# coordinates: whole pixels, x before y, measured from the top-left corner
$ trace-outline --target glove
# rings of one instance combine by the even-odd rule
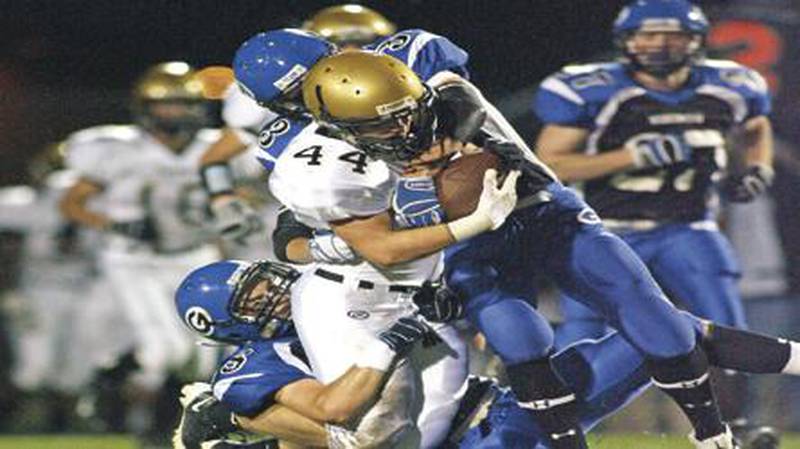
[[[692,148],[682,136],[673,134],[651,133],[642,133],[631,138],[624,144],[624,148],[632,154],[635,168],[643,168],[660,167],[690,160],[692,155]]]
[[[157,239],[157,231],[154,224],[150,218],[144,218],[144,219],[129,221],[122,221],[112,222],[108,228],[111,232],[144,242],[155,242]]]
[[[462,298],[446,286],[440,283],[425,282],[420,289],[412,298],[419,309],[420,314],[427,320],[433,322],[448,322],[462,318],[464,315],[464,306]]]
[[[424,227],[439,224],[445,222],[445,214],[438,199],[433,177],[415,177],[401,178],[397,183],[393,197],[393,209],[395,213],[395,219],[400,228]]]
[[[749,202],[765,192],[771,185],[774,178],[774,172],[771,167],[764,165],[752,165],[747,168],[744,173],[738,175],[728,176],[721,181],[719,188],[720,193],[724,199],[733,202]]]
[[[382,341],[394,352],[400,356],[406,355],[411,349],[417,341],[422,341],[424,347],[428,347],[432,346],[442,341],[433,329],[426,323],[414,317],[404,317],[399,319],[389,328],[379,333],[378,337]]]
[[[332,233],[316,234],[309,242],[309,249],[312,259],[318,262],[337,264],[353,264],[361,262],[361,257],[351,249],[344,240]]]
[[[198,449],[209,447],[210,440],[220,440],[239,429],[234,424],[232,412],[213,396],[210,384],[198,382],[184,386],[181,391],[182,396],[180,401],[183,408],[180,423],[173,437],[174,448],[193,449]]]
[[[263,223],[261,218],[243,199],[233,196],[226,197],[217,199],[211,202],[210,206],[211,212],[214,218],[214,227],[223,239],[235,241],[241,244],[248,235],[260,231],[263,227]]]
[[[450,231],[456,241],[461,241],[472,237],[483,232],[496,229],[500,227],[513,210],[517,202],[516,187],[517,180],[521,171],[513,170],[508,173],[502,186],[498,188],[497,179],[497,170],[490,169],[485,172],[483,189],[476,208],[470,215],[451,222],[447,224]]]

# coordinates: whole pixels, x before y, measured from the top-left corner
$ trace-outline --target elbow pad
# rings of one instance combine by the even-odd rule
[[[293,262],[287,258],[287,247],[290,241],[298,237],[313,238],[313,229],[299,222],[294,215],[292,211],[286,208],[281,208],[278,214],[276,227],[272,234],[272,240],[274,252],[279,261],[290,263]]]
[[[480,94],[474,87],[459,83],[450,83],[437,89],[438,97],[437,105],[439,118],[443,121],[442,128],[447,136],[451,137],[461,142],[470,142],[476,135],[483,125],[487,116],[487,112],[482,102]]]

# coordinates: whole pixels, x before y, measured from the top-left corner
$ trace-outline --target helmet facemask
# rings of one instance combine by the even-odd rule
[[[255,324],[262,329],[261,335],[265,338],[272,338],[281,336],[291,325],[290,288],[300,275],[297,271],[286,265],[270,262],[256,262],[243,273],[241,279],[238,283],[229,307],[229,313],[235,320],[247,324]]]
[[[403,164],[409,162],[432,145],[436,126],[436,117],[433,107],[435,93],[425,85],[425,92],[417,101],[407,97],[397,106],[378,117],[367,119],[336,119],[326,112],[324,101],[319,95],[322,112],[322,121],[343,132],[343,137],[361,149],[371,157],[392,164]]]
[[[704,36],[698,33],[692,33],[681,30],[667,30],[642,28],[638,31],[626,34],[619,38],[617,44],[621,49],[625,60],[637,71],[641,71],[658,78],[664,78],[681,69],[689,66],[702,56]]]
[[[155,100],[143,101],[137,108],[138,122],[145,128],[152,132],[162,133],[171,137],[192,136],[203,128],[214,125],[210,103],[202,100],[167,99],[169,100]]]

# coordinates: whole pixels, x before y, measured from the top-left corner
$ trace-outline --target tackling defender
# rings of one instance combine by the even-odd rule
[[[219,368],[210,386],[196,384],[184,389],[184,414],[174,440],[177,448],[210,447],[216,449],[232,447],[263,448],[264,442],[242,447],[233,444],[243,436],[230,434],[242,430],[305,446],[324,447],[338,425],[346,425],[381,393],[381,381],[387,372],[354,366],[333,383],[324,386],[311,376],[300,342],[291,330],[288,293],[299,274],[287,266],[273,262],[221,261],[196,269],[185,278],[176,294],[177,311],[184,323],[199,336],[239,347]],[[578,395],[578,411],[582,427],[587,431],[601,420],[619,410],[646,389],[650,382],[643,359],[617,332],[596,341],[585,341],[571,346],[552,357],[551,361],[558,372]],[[683,313],[682,319],[691,325],[714,365],[756,373],[800,374],[800,347],[797,343],[720,326]],[[472,429],[459,428],[465,422],[454,422],[443,448],[548,448],[538,422],[520,407],[510,391],[492,386],[494,395],[486,417]],[[404,353],[430,330],[416,321],[404,319],[380,335],[387,352]],[[472,417],[490,398],[479,401],[462,403],[460,418]],[[453,295],[435,296],[442,310],[449,308],[445,303],[462,301]],[[486,383],[470,381],[470,391],[486,391]],[[430,314],[428,319],[440,319],[440,315]]]

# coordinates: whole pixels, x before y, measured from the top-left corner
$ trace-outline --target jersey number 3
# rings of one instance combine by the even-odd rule
[[[359,151],[351,151],[341,155],[336,159],[353,165],[352,170],[353,172],[361,174],[366,174],[365,169],[367,165],[367,157],[366,153]],[[313,166],[321,165],[321,160],[323,156],[322,151],[322,146],[318,145],[314,145],[301,150],[292,156],[296,158],[303,158],[308,159],[307,164]]]

